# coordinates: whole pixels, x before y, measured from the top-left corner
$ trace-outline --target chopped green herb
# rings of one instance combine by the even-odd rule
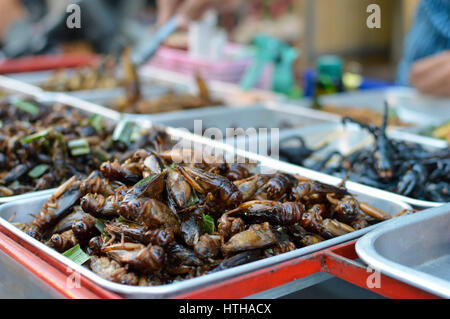
[[[146,183],[151,181],[157,174],[152,174],[147,177],[141,180],[134,185],[134,187],[138,187]]]
[[[108,155],[104,152],[100,151],[94,151],[93,154],[97,159],[103,162],[107,161],[109,159]]]
[[[72,156],[78,156],[88,154],[90,153],[89,143],[84,139],[78,139],[76,140],[72,140],[68,142],[68,147],[70,148]]]
[[[129,223],[133,224],[140,225],[140,224],[134,221],[129,220],[123,217],[124,216],[119,216],[118,221],[120,223]]]
[[[130,141],[133,142],[137,141],[141,136],[141,130],[138,126],[134,125],[133,128],[133,129],[132,133],[130,137]]]
[[[72,140],[68,142],[68,147],[72,149],[77,148],[84,148],[89,147],[89,143],[84,139],[75,139],[77,140]]]
[[[203,229],[205,233],[211,234],[215,232],[215,226],[213,218],[211,216],[203,214]]]
[[[22,187],[22,184],[17,180],[13,181],[11,184],[10,183],[8,187],[12,189],[18,188]]]
[[[268,248],[267,250],[266,248],[266,252],[270,254],[273,254],[273,249],[272,248]]]
[[[96,221],[95,226],[100,232],[102,235],[106,235],[106,233],[104,231],[105,223],[106,221],[102,219],[98,218]]]
[[[20,140],[22,144],[33,142],[31,141],[37,140],[43,138],[44,138],[49,134],[50,130],[51,129],[47,129],[45,130],[44,130],[28,136]]]
[[[174,162],[168,166],[166,164],[165,169],[173,170],[176,166],[176,163]]]
[[[101,115],[95,114],[88,119],[88,123],[93,127],[94,127],[97,132],[102,132],[103,128],[103,118]]]
[[[113,133],[113,141],[120,142],[125,143],[123,144],[129,145],[131,140],[131,136],[133,132],[133,126],[131,122],[125,120],[121,120],[117,125]]]
[[[3,126],[3,121],[0,120],[0,128],[4,127]]]
[[[47,129],[42,131],[41,131],[27,136],[22,139],[21,140],[22,143],[28,143],[32,141],[40,139],[45,137],[49,134],[49,130]]]
[[[85,155],[90,153],[90,149],[88,148],[74,148],[76,149],[71,149],[71,152],[72,156],[78,156]]]
[[[198,203],[199,201],[198,195],[197,194],[195,190],[193,190],[190,198],[187,204],[187,208],[188,207],[192,206]]]
[[[49,166],[46,164],[41,164],[36,166],[32,169],[32,170],[28,172],[28,176],[32,178],[38,178],[41,176],[48,170]]]
[[[81,265],[91,258],[90,257],[90,256],[85,253],[81,248],[79,244],[77,244],[77,245],[64,252],[63,255],[65,256],[74,262],[80,265]]]
[[[18,100],[12,104],[17,108],[30,114],[34,115],[38,114],[39,110],[39,106],[31,102],[23,100]]]

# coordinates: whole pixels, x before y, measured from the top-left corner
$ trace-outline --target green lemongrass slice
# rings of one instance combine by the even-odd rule
[[[34,134],[27,136],[21,139],[21,142],[22,144],[29,143],[36,140],[43,138],[44,138],[49,135],[50,129],[47,129],[40,132],[38,132]]]
[[[35,166],[32,170],[28,172],[28,176],[32,178],[38,178],[41,176],[48,170],[49,166],[50,165],[45,164],[42,164]]]
[[[198,203],[199,201],[198,195],[197,194],[195,190],[192,190],[192,193],[190,198],[187,204],[187,207],[190,207]]]
[[[30,114],[34,115],[38,114],[39,110],[39,106],[31,102],[24,100],[18,100],[14,102],[13,105],[14,106],[19,109]]]
[[[80,265],[84,264],[86,261],[90,259],[90,256],[85,253],[81,248],[79,244],[77,244],[77,245],[64,252],[63,255],[65,256],[74,262]]]
[[[157,174],[150,174],[150,175],[136,183],[133,187],[138,187],[146,183],[151,181],[151,180],[157,176]]]
[[[104,162],[108,161],[109,158],[107,153],[106,153],[102,151],[98,150],[99,151],[94,151],[92,152],[93,154],[99,161]]]
[[[103,128],[103,118],[101,115],[95,114],[88,119],[88,123],[93,127],[95,128],[98,133],[102,132]]]
[[[106,235],[106,233],[104,231],[105,223],[106,221],[102,219],[98,218],[96,221],[95,226],[100,232],[102,235]]]
[[[78,156],[88,154],[90,153],[90,149],[89,144],[86,139],[75,139],[77,140],[72,140],[67,143],[68,146],[71,152],[72,156]]]
[[[90,149],[88,148],[74,148],[76,149],[71,149],[71,152],[72,156],[78,156],[85,155],[90,153]]]
[[[119,223],[126,224],[130,224],[141,225],[140,223],[127,219],[122,216],[119,216],[117,220]]]
[[[203,229],[205,233],[211,234],[215,232],[215,226],[213,218],[211,216],[203,214]]]
[[[70,149],[80,148],[84,148],[89,147],[89,143],[84,139],[76,139],[74,140],[70,140],[67,144]]]
[[[113,133],[113,141],[117,142],[121,142],[127,145],[129,145],[131,141],[131,137],[133,132],[133,126],[131,122],[125,120],[121,120],[117,125]]]

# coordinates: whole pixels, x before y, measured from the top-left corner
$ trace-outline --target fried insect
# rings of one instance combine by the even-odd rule
[[[279,199],[282,195],[286,194],[288,190],[293,188],[298,182],[296,178],[289,174],[282,173],[278,173],[268,181],[266,185],[266,189],[269,197],[269,199]]]
[[[223,176],[210,173],[197,168],[180,167],[176,168],[186,179],[191,186],[198,192],[202,194],[210,193],[217,194],[219,201],[228,207],[233,207],[239,205],[242,199],[242,195],[234,184]]]
[[[114,260],[122,264],[127,264],[134,269],[146,272],[159,270],[163,267],[165,260],[165,252],[161,247],[154,245],[145,246],[141,244],[131,243],[120,243],[111,245],[102,249],[102,252],[105,253]]]
[[[276,243],[276,238],[270,228],[269,223],[262,224],[251,225],[249,229],[245,231],[239,233],[230,238],[221,248],[223,255],[228,256],[240,252],[248,250],[266,248],[272,246]]]
[[[290,225],[301,221],[305,209],[304,205],[298,202],[286,202],[282,203],[274,201],[261,201],[257,200],[244,203],[234,210],[230,211],[228,215],[236,216],[241,218],[248,222],[257,223],[267,221],[274,225]]]
[[[284,173],[248,175],[251,171],[238,166],[220,163],[197,164],[203,168],[186,163],[176,164],[155,152],[144,150],[138,150],[121,161],[106,162],[100,170],[81,180],[75,177],[59,188],[50,198],[32,223],[19,226],[28,231],[33,231],[37,238],[61,253],[78,244],[91,258],[85,265],[101,276],[115,282],[133,285],[160,285],[196,277],[260,259],[282,254],[338,236],[344,235],[388,218],[388,214],[367,204],[359,202],[342,187],[335,187]],[[124,176],[130,172],[141,179],[135,183]]]
[[[59,187],[53,194],[47,202],[43,205],[42,209],[31,223],[26,232],[33,237],[38,238],[44,237],[49,229],[53,226],[61,219],[70,213],[70,208],[77,202],[81,195],[79,188],[79,182],[76,176],[74,176]]]
[[[76,245],[78,241],[74,234],[74,233],[71,229],[60,234],[56,234],[52,235],[52,236],[47,243],[48,246],[58,251],[59,252],[63,252],[71,248]]]

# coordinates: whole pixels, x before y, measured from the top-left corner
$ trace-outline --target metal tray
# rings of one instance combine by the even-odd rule
[[[356,251],[359,257],[371,267],[389,276],[444,298],[450,298],[450,203],[446,205],[423,211],[419,213],[395,220],[390,223],[379,228],[359,239],[356,244]]]
[[[384,103],[387,99],[391,107],[394,107],[399,119],[406,123],[410,123],[420,127],[424,127],[431,125],[441,124],[450,118],[450,111],[448,107],[450,104],[450,99],[446,98],[438,98],[421,94],[414,89],[407,87],[391,87],[391,88],[356,91],[322,96],[320,98],[321,103],[325,105],[330,105],[338,107],[359,108],[368,108],[376,112],[383,113],[384,109]],[[290,102],[307,107],[311,107],[311,102],[307,103],[300,101],[291,101]]]
[[[136,287],[117,284],[103,279],[89,270],[74,263],[60,254],[22,232],[7,221],[15,213],[14,222],[24,222],[32,220],[30,214],[37,213],[49,195],[42,195],[23,200],[11,202],[0,206],[0,225],[20,238],[26,241],[62,263],[72,268],[99,285],[128,297],[156,298],[171,297],[187,291],[191,291],[212,283],[225,280],[272,265],[278,264],[287,260],[309,254],[316,251],[357,238],[382,224],[391,222],[388,221],[339,237],[325,241],[315,245],[303,248],[287,253],[247,264],[212,274],[210,274],[173,284],[153,287]],[[186,142],[192,143],[221,150],[231,157],[236,155],[257,161],[260,168],[266,168],[298,174],[309,178],[313,178],[323,182],[332,184],[339,183],[339,179],[305,169],[239,150],[234,151],[232,147],[179,130],[168,128],[166,132],[176,140],[182,139]],[[391,194],[353,183],[348,183],[347,187],[360,201],[364,201],[393,215],[404,209],[410,209],[409,205],[396,200],[392,200]]]
[[[9,74],[8,78],[21,82],[26,83],[37,92],[43,92],[49,100],[55,99],[55,95],[64,94],[71,96],[100,105],[106,109],[111,109],[107,107],[119,98],[125,96],[125,92],[123,87],[104,89],[82,90],[78,91],[60,92],[46,91],[40,88],[38,85],[45,83],[51,76],[54,71],[40,71],[36,72],[29,72],[25,73]],[[191,78],[181,82],[178,77],[170,77],[167,79],[164,72],[151,72],[151,75],[146,74],[140,76],[142,84],[141,88],[143,97],[149,99],[163,95],[170,91],[181,94],[186,93],[197,94],[197,88],[195,83]],[[131,120],[135,119],[138,120],[144,119],[151,120],[154,114],[136,114],[122,112],[122,116]],[[227,94],[219,94],[212,92],[214,97],[218,99]],[[69,73],[75,69],[66,69]],[[175,82],[173,78],[177,79]]]
[[[203,112],[214,114],[216,109],[225,109],[228,107],[238,107],[249,106],[263,101],[282,100],[281,96],[271,92],[259,90],[254,90],[247,92],[242,91],[238,85],[217,81],[208,81],[208,86],[212,99],[218,100],[223,102],[221,106],[208,106],[196,109],[150,114],[120,113],[125,117],[131,120],[148,120],[168,125],[172,125],[168,122],[183,118],[194,118]],[[198,88],[194,78],[189,76],[162,69],[149,66],[144,66],[139,72],[140,78],[144,81],[157,83],[158,85],[170,87],[173,92],[180,93],[185,93],[198,94]],[[94,102],[107,108],[119,96],[105,94],[101,95],[91,94],[88,98],[89,101]],[[166,92],[161,92],[161,94],[145,95],[148,96],[157,96]]]
[[[52,94],[47,93],[36,87],[30,85],[4,76],[0,76],[0,88],[14,95],[23,95],[44,102],[59,103],[82,110],[84,112],[89,115],[94,114],[100,114],[107,120],[113,122],[117,122],[121,117],[120,113],[102,107],[93,103],[81,100],[75,97],[60,93]],[[17,200],[25,199],[37,195],[43,195],[51,193],[53,190],[45,190],[27,193],[19,195],[0,197],[0,204]]]
[[[185,75],[149,66],[146,66],[139,70],[140,78],[143,84],[143,97],[159,96],[171,91],[183,93],[188,92],[194,94],[198,91],[194,78]],[[237,106],[252,104],[259,101],[277,100],[281,100],[281,96],[267,91],[257,90],[253,90],[249,92],[243,92],[238,85],[216,81],[207,82],[213,99],[224,101],[223,105]],[[48,94],[63,93],[85,100],[106,106],[124,94],[123,88],[114,88],[110,89],[101,89],[67,92],[47,92]],[[53,71],[26,72],[25,73],[9,74],[8,77],[21,82],[27,83],[36,90],[43,90],[36,85],[41,84],[50,78]],[[135,119],[146,117],[151,118],[153,115],[121,113],[128,118]]]
[[[282,105],[275,103],[267,103],[259,103],[251,106],[233,107],[213,107],[162,114],[152,116],[152,121],[168,126],[173,127],[185,128],[196,134],[202,135],[204,131],[209,128],[216,128],[220,130],[225,138],[228,128],[254,129],[265,128],[269,129],[273,128],[286,129],[339,121],[339,117],[326,113],[290,105]],[[201,121],[201,126],[199,122],[196,128],[195,121]]]
[[[305,166],[309,167],[324,155],[329,153],[332,150],[337,150],[344,154],[348,154],[360,147],[373,140],[371,135],[354,124],[330,123],[323,124],[296,129],[281,131],[279,135],[279,142],[287,138],[295,136],[300,136],[304,138],[307,146],[314,149],[327,142],[329,143],[326,147],[316,153],[305,161]],[[431,151],[439,149],[448,148],[448,143],[445,141],[411,134],[395,130],[388,131],[389,137],[407,142],[418,143]],[[272,140],[268,139],[269,144],[259,142],[258,136],[246,136],[244,137],[239,137],[234,141],[230,139],[226,142],[234,146],[244,148],[248,150],[252,144],[254,151],[262,154],[266,154]],[[392,193],[389,193],[398,200],[406,202],[417,208],[428,208],[442,205],[443,203],[420,200]],[[276,138],[274,143],[279,143]],[[266,148],[261,149],[261,145]],[[241,140],[245,138],[245,142]],[[275,149],[279,145],[275,145]]]
[[[49,94],[63,93],[82,99],[93,102],[95,102],[116,99],[125,95],[124,87],[114,87],[116,88],[70,91],[66,92],[50,91],[44,91]],[[47,82],[55,71],[45,71],[29,72],[13,74],[8,74],[8,77],[34,86],[38,89],[43,91],[39,86]],[[142,82],[142,93],[144,97],[158,96],[167,93],[170,89],[168,85],[163,85],[156,80],[151,80],[149,79]],[[173,88],[177,91],[186,91],[189,89],[187,86],[177,85]],[[74,72],[76,70],[70,68],[66,69],[69,74]]]
[[[208,81],[208,86],[213,97],[219,99],[223,100],[225,105],[234,105],[253,104],[257,102],[268,101],[281,101],[285,100],[285,96],[271,91],[257,89],[253,89],[249,91],[243,91],[239,85],[231,83],[213,80],[210,81]],[[195,80],[190,76],[183,74],[147,65],[139,70],[140,77],[143,79],[159,81],[157,83],[164,83],[172,85],[178,84],[181,85],[187,85],[192,88],[196,88]]]

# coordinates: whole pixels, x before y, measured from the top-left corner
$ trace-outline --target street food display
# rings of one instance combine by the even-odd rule
[[[156,131],[141,132],[133,134],[136,126],[129,122],[124,122],[117,126],[98,115],[88,115],[74,108],[55,103],[41,103],[37,100],[14,98],[2,101],[0,108],[0,197],[22,194],[34,191],[43,190],[58,186],[64,181],[74,175],[80,176],[87,176],[94,170],[99,168],[100,164],[109,159],[119,159],[144,146],[150,146],[160,137]]]
[[[373,136],[373,143],[365,147],[356,150],[350,154],[344,155],[334,148],[309,168],[330,174],[348,178],[353,181],[413,198],[436,202],[450,202],[450,196],[450,149],[430,150],[419,144],[390,139],[386,133],[388,113],[386,106],[383,122],[381,126],[366,124],[351,118],[343,118],[343,123],[355,123]],[[302,137],[293,137],[301,141],[301,147],[281,147],[280,154],[284,160],[300,165],[304,165],[305,160],[322,149],[312,149],[308,147]]]
[[[120,112],[142,114],[152,114],[185,110],[210,106],[216,106],[224,103],[211,97],[209,90],[203,79],[199,76],[195,77],[198,91],[197,95],[185,92],[180,92],[170,89],[164,94],[149,97],[142,94],[142,82],[136,69],[131,60],[131,50],[125,50],[122,55],[120,62],[120,68],[121,72],[118,72],[118,66],[113,57],[106,57],[96,66],[89,66],[73,70],[62,69],[53,72],[50,78],[40,86],[46,91],[63,92],[85,91],[117,88],[121,87],[126,91],[124,95],[111,101],[106,104],[111,108]]]
[[[49,79],[40,86],[47,91],[66,92],[101,89],[109,89],[119,87],[123,85],[123,81],[117,78],[115,74],[115,64],[112,57],[107,57],[97,66],[88,66],[72,70],[62,69],[54,71]]]
[[[30,223],[17,225],[28,234],[108,280],[126,285],[152,286],[172,283],[230,268],[264,258],[281,254],[355,231],[391,218],[390,214],[359,201],[343,187],[337,187],[282,172],[267,174],[258,173],[256,165],[248,163],[228,163],[222,160],[194,163],[180,161],[180,149],[164,149],[160,144],[155,151],[140,149],[122,163],[116,160],[105,162],[87,178],[71,177],[57,189]]]
[[[197,95],[189,93],[177,92],[171,90],[168,92],[159,96],[147,98],[135,93],[129,94],[118,99],[113,102],[110,107],[120,112],[142,114],[153,114],[178,111],[211,106],[217,106],[223,104],[221,101],[216,100],[211,97],[207,86],[201,77],[196,77],[196,80],[198,91]],[[131,87],[137,87],[136,84]]]

